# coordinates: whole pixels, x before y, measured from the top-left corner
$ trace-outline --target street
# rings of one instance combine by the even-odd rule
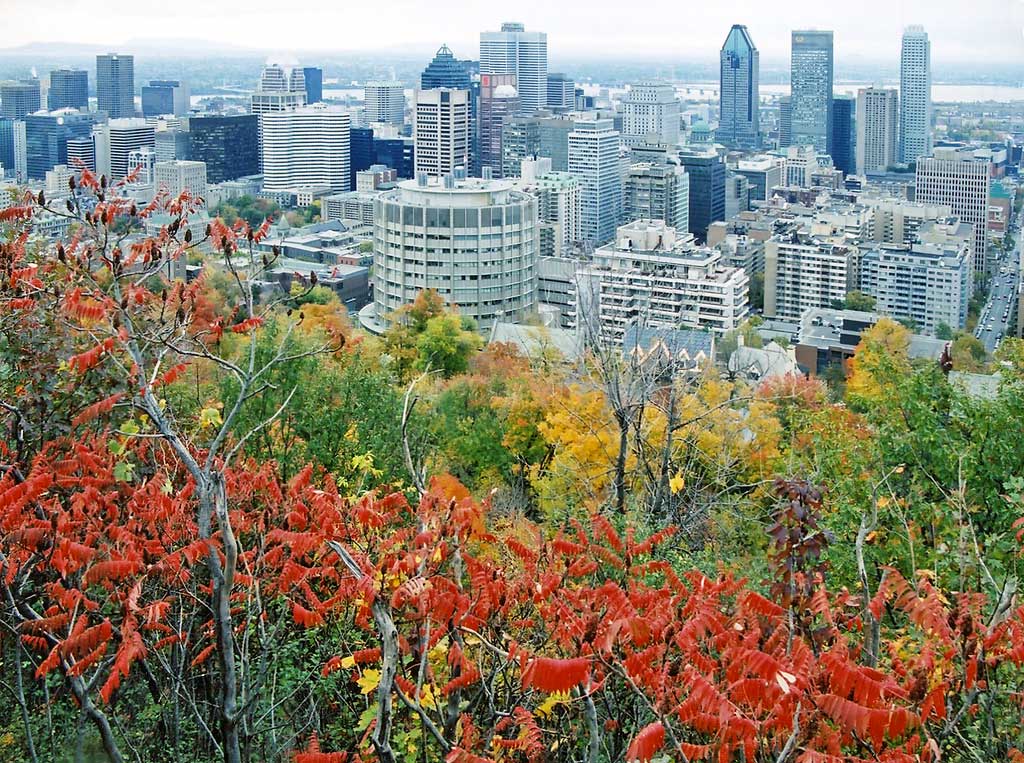
[[[1017,307],[1017,293],[1022,255],[1022,248],[1024,244],[1018,231],[1016,235],[1017,240],[1015,249],[1001,258],[992,280],[989,298],[981,312],[974,335],[981,340],[988,352],[993,352],[1007,333],[1008,325],[1014,324]]]

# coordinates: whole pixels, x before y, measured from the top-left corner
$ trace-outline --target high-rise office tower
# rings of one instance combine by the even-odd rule
[[[260,81],[258,87],[258,91],[269,92],[287,92],[289,88],[287,75],[284,69],[280,64],[269,62],[261,72]]]
[[[187,83],[177,80],[151,80],[149,85],[143,86],[141,98],[143,116],[150,117],[165,115],[171,115],[180,117],[187,116],[190,110],[190,93]]]
[[[561,112],[575,109],[575,82],[564,73],[547,73],[547,108],[556,112]]]
[[[884,173],[897,161],[897,140],[898,96],[894,89],[872,87],[859,89],[857,94],[856,141],[856,166],[858,175]]]
[[[14,82],[5,82],[0,85],[0,116],[10,119],[23,119],[26,115],[38,112],[41,108],[40,84],[37,79]]]
[[[932,116],[931,90],[930,42],[927,34],[921,26],[909,26],[902,36],[901,63],[899,137],[899,157],[902,162],[910,163],[931,152],[932,144],[931,124]]]
[[[186,160],[190,159],[189,148],[189,132],[186,126],[164,122],[157,122],[155,137],[155,149],[158,162],[180,160]]]
[[[143,148],[147,148],[155,154],[155,127],[143,119],[133,118],[111,119],[109,123],[110,139],[110,166],[112,179],[119,180],[128,174],[128,157],[132,151]]]
[[[68,142],[72,139],[89,137],[95,121],[93,116],[65,110],[51,113],[41,112],[26,115],[23,121],[15,122],[15,126],[23,125],[25,145],[26,178],[44,180],[47,172],[57,165],[71,166],[68,157]],[[16,170],[16,166],[8,168],[4,169]]]
[[[755,148],[760,145],[759,124],[759,53],[746,27],[742,25],[733,25],[720,52],[720,118],[715,138],[727,146],[735,148]]]
[[[0,168],[3,168],[0,177],[13,175],[15,170],[15,128],[16,120],[0,117]],[[18,121],[19,129],[24,128],[24,123]]]
[[[135,117],[134,92],[134,57],[130,55],[106,54],[96,56],[96,66],[97,106],[100,111],[105,111],[110,119]]]
[[[262,116],[266,114],[293,110],[306,105],[306,94],[304,82],[299,90],[290,90],[290,77],[280,65],[270,62],[262,71],[258,89],[252,95],[250,101],[250,110],[258,119],[258,144],[257,157],[262,167]]]
[[[302,71],[303,75],[307,104],[313,104],[323,101],[323,69],[316,67],[303,67]]]
[[[396,81],[373,81],[367,83],[365,87],[365,119],[367,123],[386,123],[400,125],[404,124],[405,114],[405,96],[404,89],[401,83]]]
[[[813,145],[819,153],[830,153],[831,147],[829,143],[833,111],[833,89],[834,73],[833,50],[833,31],[800,30],[792,32],[791,51],[791,103],[792,145]]]
[[[189,119],[189,160],[205,162],[208,183],[220,183],[246,176],[258,174],[260,165],[258,115],[249,115],[193,117]]]
[[[375,164],[373,129],[368,127],[350,127],[350,188],[356,188],[356,172],[367,169]]]
[[[526,32],[524,26],[518,23],[504,23],[500,32],[482,32],[480,38],[480,74],[515,74],[522,113],[531,113],[547,105],[547,76],[548,70],[547,47],[547,34],[542,32]]]
[[[849,96],[838,96],[833,99],[832,135],[831,140],[833,165],[846,174],[854,174],[856,167],[856,100]]]
[[[688,230],[702,241],[706,239],[708,227],[712,222],[725,220],[726,209],[725,200],[726,168],[723,158],[711,147],[688,147],[679,150],[679,158],[689,177],[689,197]]]
[[[643,82],[632,85],[622,104],[622,144],[629,146],[647,142],[653,142],[674,145],[679,142],[680,123],[679,104],[672,86],[664,83]]]
[[[306,93],[305,77],[303,68],[296,66],[289,71],[288,78],[288,90],[291,92],[299,92]]]
[[[482,74],[480,80],[480,93],[478,119],[479,139],[479,156],[480,168],[490,168],[493,177],[503,177],[502,155],[502,136],[504,128],[519,110],[519,100],[515,84],[515,76],[510,74],[502,75]]]
[[[65,108],[71,108],[84,111],[88,110],[88,75],[85,70],[75,69],[59,69],[50,72],[50,78],[49,89],[47,95],[47,105],[50,111]]]
[[[332,191],[350,191],[349,161],[350,151],[350,116],[341,109],[318,104],[283,112],[273,112],[263,115],[263,163],[264,189],[270,191],[292,190],[305,186],[326,186]]]
[[[631,165],[626,175],[623,197],[626,221],[645,220],[662,220],[669,226],[681,231],[688,230],[689,198],[689,177],[678,161],[660,163],[642,162]]]
[[[778,145],[778,149],[788,148],[792,143],[792,100],[791,96],[784,96],[779,99]]]
[[[453,89],[470,89],[471,76],[465,62],[456,59],[450,48],[446,45],[442,45],[435,56],[422,73],[420,81],[420,88],[427,89],[445,87]]]
[[[468,91],[444,88],[417,90],[415,94],[414,130],[416,173],[424,172],[431,176],[441,176],[453,173],[456,168],[462,168],[468,171],[469,164],[470,124],[469,116],[470,100]]]
[[[583,239],[596,245],[609,240],[614,234],[622,214],[622,175],[619,157],[620,135],[613,127],[613,120],[604,118],[575,120],[573,130],[568,135],[568,172],[579,179],[582,189],[581,231]]]
[[[936,147],[931,156],[917,158],[915,200],[920,203],[946,206],[965,223],[974,226],[974,272],[981,273],[986,270],[987,262],[987,214],[989,199],[991,166],[989,161],[976,158],[972,149],[955,147]]]

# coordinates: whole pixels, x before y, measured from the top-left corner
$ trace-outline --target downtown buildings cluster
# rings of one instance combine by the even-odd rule
[[[0,85],[0,163],[7,178],[59,194],[82,166],[113,179],[135,178],[123,191],[144,201],[188,191],[213,206],[242,196],[261,196],[289,209],[319,205],[321,222],[300,231],[276,225],[275,244],[331,274],[364,327],[378,332],[423,289],[433,289],[488,333],[505,324],[536,323],[621,344],[639,330],[696,331],[721,337],[758,311],[781,333],[799,341],[807,316],[840,309],[852,291],[872,297],[876,312],[904,320],[924,334],[964,328],[974,288],[1001,266],[993,243],[1006,234],[1011,211],[1002,176],[1016,173],[1021,148],[1014,143],[971,145],[933,139],[930,39],[921,27],[908,27],[899,43],[900,88],[862,87],[854,97],[836,95],[834,34],[820,29],[791,32],[790,95],[771,99],[760,94],[760,55],[749,28],[734,25],[721,48],[717,104],[690,104],[675,83],[639,80],[623,88],[585,88],[549,68],[547,34],[508,23],[480,35],[478,58],[462,60],[443,44],[415,83],[384,78],[363,83],[360,105],[325,98],[323,69],[269,63],[259,72],[245,108],[215,112],[194,108],[187,82],[156,79],[137,89],[132,55],[97,56],[93,102],[86,71],[57,69],[45,78]]]

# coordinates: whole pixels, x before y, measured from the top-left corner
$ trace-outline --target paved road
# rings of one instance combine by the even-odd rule
[[[1017,291],[1020,275],[1020,269],[1024,253],[1024,239],[1019,230],[1014,234],[1018,244],[1013,251],[1003,257],[992,280],[989,298],[982,311],[974,335],[983,342],[987,351],[993,352],[1007,332],[1008,325],[1013,323],[1017,305]]]

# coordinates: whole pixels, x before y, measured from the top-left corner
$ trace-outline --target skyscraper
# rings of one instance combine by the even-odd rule
[[[302,70],[303,74],[307,105],[323,101],[323,69],[316,67],[304,67]]]
[[[688,231],[702,240],[706,239],[708,227],[712,222],[725,220],[725,195],[726,167],[722,158],[713,148],[691,147],[679,150],[679,158],[689,177],[689,194]]]
[[[568,136],[568,172],[579,179],[582,187],[582,203],[581,222],[582,238],[594,244],[604,243],[613,236],[622,214],[622,176],[619,158],[620,136],[613,128],[613,119],[598,118],[586,120],[577,120]]]
[[[356,188],[356,172],[367,169],[375,163],[373,129],[368,127],[350,127],[350,188]]]
[[[95,120],[92,115],[69,112],[42,113],[26,114],[24,121],[25,147],[27,177],[40,180],[44,179],[47,171],[58,165],[68,165],[67,143],[70,139],[89,137]],[[12,171],[17,168],[5,166],[5,170]]]
[[[856,100],[848,96],[838,96],[833,98],[832,136],[831,140],[832,150],[831,156],[833,160],[834,166],[846,174],[853,174],[856,169]]]
[[[106,54],[96,56],[97,84],[97,105],[99,110],[107,112],[109,119],[135,117],[134,94],[134,57],[130,55]]]
[[[404,124],[405,112],[405,98],[404,89],[401,83],[396,81],[373,81],[366,83],[364,93],[366,123],[386,123],[400,125]]]
[[[547,76],[548,70],[547,47],[547,34],[542,32],[526,32],[524,25],[517,23],[504,23],[500,32],[482,32],[480,38],[480,74],[515,74],[522,113],[531,113],[547,105]]]
[[[759,126],[759,53],[744,25],[733,25],[720,52],[720,117],[715,138],[731,148],[755,148],[760,145]]]
[[[38,80],[33,79],[17,82],[5,82],[0,85],[0,116],[10,119],[23,119],[26,115],[34,113],[41,109],[40,85]]]
[[[974,225],[974,272],[981,273],[986,270],[987,242],[987,215],[990,187],[990,162],[976,158],[971,148],[945,147],[936,147],[931,156],[918,158],[916,165],[916,182],[915,197],[917,202],[947,206],[965,223]]]
[[[450,48],[443,44],[421,75],[420,88],[429,89],[442,87],[469,90],[471,78],[466,64],[456,58]]]
[[[490,168],[493,177],[502,177],[502,135],[504,127],[508,124],[519,109],[519,100],[515,84],[515,76],[510,74],[500,75],[482,74],[480,80],[480,93],[478,118],[479,140],[479,158],[481,170],[486,167]]]
[[[263,142],[262,146],[264,189],[268,191],[289,191],[305,186],[326,186],[332,191],[350,191],[349,157],[350,153],[350,116],[340,109],[318,104],[287,111],[266,113],[263,117]]]
[[[932,113],[931,94],[930,41],[922,26],[909,26],[902,36],[900,97],[899,140],[899,156],[901,161],[907,163],[914,162],[920,157],[930,154],[932,145],[931,125]]]
[[[191,160],[205,162],[208,183],[219,183],[259,173],[258,115],[249,115],[192,117],[189,121],[189,156]]]
[[[143,119],[135,118],[111,119],[109,123],[110,144],[109,142],[111,176],[113,180],[118,180],[126,176],[129,171],[128,161],[130,152],[147,147],[155,155],[155,128]]]
[[[818,153],[830,153],[830,136],[833,112],[833,87],[834,73],[833,50],[833,31],[804,30],[792,32],[791,53],[791,103],[792,145],[813,145]]]
[[[622,140],[625,145],[635,145],[639,143],[652,142],[674,145],[679,142],[680,123],[679,104],[673,87],[667,84],[651,82],[640,82],[632,85],[622,104]]]
[[[859,89],[857,94],[856,165],[858,175],[869,173],[883,173],[896,162],[898,106],[898,96],[894,89],[872,87]]]
[[[572,110],[575,105],[575,82],[564,73],[548,73],[547,77],[547,109],[558,112]]]
[[[417,90],[415,94],[414,132],[415,148],[415,172],[424,172],[431,176],[441,176],[453,173],[456,168],[462,168],[468,171],[469,161],[469,92],[464,90],[439,88],[427,90]]]
[[[85,70],[75,69],[59,69],[51,72],[47,101],[48,108],[52,111],[64,108],[72,108],[84,111],[88,109],[88,75]]]
[[[645,220],[659,220],[680,231],[688,231],[689,199],[689,177],[678,161],[660,163],[642,162],[631,165],[625,179],[624,198],[624,211],[626,221]]]
[[[268,63],[262,71],[258,87],[250,98],[250,112],[257,116],[258,140],[257,158],[262,167],[262,114],[293,110],[306,105],[306,94],[303,82],[300,90],[294,91],[289,88],[289,78],[283,67],[275,63]]]

